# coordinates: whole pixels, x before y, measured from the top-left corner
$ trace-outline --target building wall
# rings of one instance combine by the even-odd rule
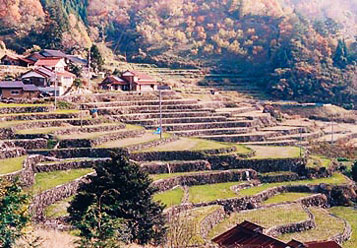
[[[23,96],[23,90],[21,89],[2,89],[2,97],[5,98],[22,98]],[[14,94],[14,92],[18,92],[20,94]]]

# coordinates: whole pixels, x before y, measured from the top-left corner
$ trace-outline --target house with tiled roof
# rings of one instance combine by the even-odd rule
[[[135,71],[129,71],[129,70],[122,73],[120,77],[116,76],[109,76],[104,79],[99,85],[100,89],[105,90],[112,90],[133,91],[153,91],[158,89],[158,82],[153,78],[143,73]]]
[[[29,84],[24,84],[23,82],[19,81],[3,81],[1,82],[0,83],[0,94],[1,98],[11,99],[24,98],[30,99],[39,97],[40,93],[40,91],[35,85]]]
[[[64,59],[65,58],[42,58],[38,60],[37,60],[35,64],[36,67],[45,67],[52,70],[58,72],[64,72],[67,65]]]
[[[9,65],[26,67],[30,66],[34,64],[34,62],[30,60],[25,57],[19,55],[11,54],[5,54],[0,60],[2,65]]]
[[[216,237],[212,241],[222,248],[251,248],[255,247],[264,248],[343,248],[333,240],[325,241],[321,241],[305,242],[305,243],[295,240],[291,240],[290,242],[286,243],[275,238],[267,235],[263,233],[264,228],[254,223],[248,221],[244,221],[231,229]]]

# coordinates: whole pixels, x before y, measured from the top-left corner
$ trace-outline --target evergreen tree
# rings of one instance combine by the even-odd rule
[[[347,46],[344,40],[339,40],[338,43],[335,53],[333,57],[334,65],[337,67],[341,68],[345,68],[348,64],[348,56],[349,58]]]
[[[91,67],[95,70],[101,70],[104,63],[104,61],[100,52],[97,46],[98,45],[93,44],[90,50],[91,62]]]
[[[352,167],[352,177],[355,182],[357,182],[357,159]]]
[[[12,182],[0,180],[0,247],[8,248],[13,247],[17,239],[24,235],[23,230],[27,223],[29,222],[30,218],[28,214],[28,196],[22,192],[22,189],[19,185],[18,181]]]
[[[139,166],[129,161],[127,152],[119,152],[111,155],[113,161],[105,166],[95,166],[96,176],[90,176],[90,182],[81,186],[69,209],[71,223],[81,231],[81,236],[88,240],[95,238],[99,240],[104,241],[109,238],[114,239],[117,232],[122,233],[127,233],[124,229],[128,229],[129,234],[126,241],[135,242],[140,244],[155,243],[160,243],[165,233],[165,223],[162,215],[163,207],[154,201],[152,197],[156,190],[150,187],[151,181],[147,174],[142,172]],[[102,226],[107,226],[101,231]]]

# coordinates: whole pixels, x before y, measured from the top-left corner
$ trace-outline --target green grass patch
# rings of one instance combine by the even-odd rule
[[[328,168],[332,161],[328,158],[324,156],[318,155],[310,155],[309,158],[307,165],[308,168],[322,168],[320,167]]]
[[[166,207],[167,208],[177,205],[181,204],[184,194],[184,192],[182,188],[178,187],[177,188],[163,192],[155,194],[154,196],[154,200],[160,202],[162,202]]]
[[[346,248],[353,248],[357,247],[357,209],[349,207],[334,207],[330,209],[329,208],[329,212],[339,217],[344,219],[351,225],[352,229],[352,234],[351,239],[343,243],[343,247]]]
[[[8,104],[4,103],[0,103],[0,108],[7,108],[24,107],[43,107],[52,106],[49,104],[22,104],[10,103]]]
[[[153,133],[154,131],[150,132],[148,132],[142,136],[123,139],[112,141],[102,144],[97,147],[102,148],[110,148],[123,147],[127,147],[133,145],[142,144],[152,142],[160,139],[160,135],[155,134]],[[171,134],[167,133],[163,133],[163,138],[167,138],[171,137]],[[135,152],[139,152],[141,151],[137,151]]]
[[[286,185],[300,185],[304,184],[317,185],[322,183],[336,185],[343,184],[348,182],[345,177],[341,174],[340,173],[336,173],[332,176],[327,178],[323,178],[307,180],[303,180],[287,182],[275,183],[271,183],[263,184],[259,186],[255,187],[253,187],[239,191],[239,196],[243,197],[244,196],[251,196],[262,192],[270,188]]]
[[[62,171],[45,172],[41,173],[37,173],[35,176],[35,183],[31,188],[34,194],[40,193],[41,192],[52,188],[75,180],[76,179],[86,175],[95,171],[93,169],[89,169],[85,168],[87,169],[77,169]]]
[[[186,172],[170,173],[156,174],[152,174],[151,173],[150,178],[154,180],[154,181],[162,179],[166,179],[179,176],[190,175],[199,173],[214,172],[218,172],[216,171],[196,171],[194,172]]]
[[[276,195],[263,202],[264,205],[275,204],[281,203],[289,201],[295,201],[301,198],[310,196],[313,194],[307,193],[283,193]]]
[[[18,171],[19,171],[22,169],[23,163],[27,156],[22,156],[20,157],[5,159],[0,160],[0,174],[5,174],[12,173]]]
[[[233,186],[238,185],[245,182],[227,182],[229,183],[224,183],[212,184],[193,186],[189,188],[189,201],[193,203],[209,202],[212,201],[219,199],[227,199],[237,197],[237,194],[231,190],[232,185]]]
[[[273,159],[292,158],[296,158],[300,157],[300,149],[299,147],[291,146],[247,146],[250,148],[255,151],[255,156],[254,156],[249,159]]]
[[[45,209],[45,216],[49,218],[56,218],[66,216],[68,216],[67,208],[70,206],[70,202],[73,200],[74,196],[72,196],[49,206]]]
[[[236,212],[232,214],[223,221],[214,227],[209,234],[209,238],[212,238],[224,232],[238,224],[246,220],[255,223],[264,227],[269,228],[274,226],[298,222],[303,221],[308,219],[308,215],[298,203],[293,205],[285,206],[278,206],[265,209],[261,209],[253,210],[248,211]]]
[[[316,228],[306,231],[298,233],[285,234],[280,236],[279,239],[286,241],[290,241],[292,239],[298,240],[302,242],[327,240],[336,235],[343,232],[344,228],[344,222],[337,218],[330,215],[327,210],[319,208],[309,208],[315,217],[316,224]]]

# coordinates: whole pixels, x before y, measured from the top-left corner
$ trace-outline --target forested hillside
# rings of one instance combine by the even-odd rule
[[[130,61],[143,61],[172,66],[203,66],[219,71],[239,73],[246,77],[253,77],[251,83],[257,83],[272,94],[280,98],[313,101],[344,103],[352,107],[351,103],[356,103],[357,80],[355,63],[357,55],[357,0],[191,0],[77,0],[73,1],[37,0],[0,0],[0,38],[10,48],[22,52],[35,44],[43,47],[62,48],[72,50],[90,46],[90,42],[105,42],[114,52],[123,56]]]

